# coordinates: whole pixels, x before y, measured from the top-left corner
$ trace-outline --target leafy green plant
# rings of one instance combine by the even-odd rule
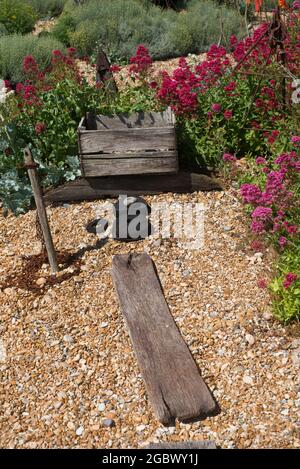
[[[63,10],[66,0],[26,0],[24,1],[33,7],[33,8],[38,14],[40,18],[43,18],[51,16],[58,16]]]
[[[20,0],[0,0],[0,21],[5,27],[8,33],[22,33],[22,34],[30,32],[33,30],[37,17],[36,13],[32,6],[27,3]]]
[[[32,35],[27,35],[23,36],[19,35],[12,35],[0,37],[0,77],[5,78],[14,83],[25,80],[25,76],[22,65],[24,57],[28,55],[33,55],[41,68],[43,69],[50,65],[51,59],[51,50],[58,49],[64,50],[64,47],[58,40],[51,37],[43,37],[39,38]]]
[[[300,261],[300,241],[298,244],[286,250],[280,259],[278,266],[278,274],[273,280],[270,285],[270,289],[274,296],[273,307],[275,316],[281,321],[286,323],[293,319],[300,319],[300,273],[299,269]],[[287,283],[288,278],[296,280]],[[294,276],[290,277],[290,274],[294,272]]]
[[[103,0],[99,2],[95,0],[90,1],[74,8],[74,4],[67,3],[63,14],[53,29],[53,34],[67,45],[77,47],[81,55],[89,55],[95,51],[95,45],[101,45],[108,54],[122,60],[130,58],[139,44],[145,44],[155,60],[182,55],[188,52],[199,52],[207,49],[210,43],[220,39],[222,27],[224,34],[240,34],[243,29],[241,25],[241,17],[237,11],[223,7],[217,9],[213,1],[208,0],[189,5],[186,11],[178,13],[171,9],[163,9],[149,2],[134,0],[128,0],[124,2],[120,0]]]
[[[5,24],[0,23],[0,37],[8,34],[8,32],[5,26],[3,25]]]

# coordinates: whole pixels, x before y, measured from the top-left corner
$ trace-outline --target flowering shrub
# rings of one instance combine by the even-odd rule
[[[274,312],[279,319],[285,322],[300,317],[300,206],[299,202],[300,194],[300,139],[295,134],[291,139],[291,150],[276,157],[272,162],[268,162],[262,157],[258,157],[252,167],[252,173],[247,173],[247,178],[256,181],[251,183],[243,183],[240,188],[240,193],[243,201],[250,210],[252,220],[251,227],[256,240],[252,243],[254,249],[262,250],[266,240],[272,242],[280,254],[278,273],[269,286],[274,295]],[[234,167],[237,161],[224,154],[224,160]]]
[[[8,33],[27,33],[33,30],[37,16],[35,10],[28,3],[21,0],[0,0],[0,23],[4,25]]]
[[[77,153],[77,128],[79,121],[87,110],[98,112],[102,109],[102,103],[105,94],[104,90],[89,85],[78,71],[74,57],[75,49],[69,49],[65,55],[59,50],[53,50],[50,66],[45,69],[41,69],[33,56],[29,55],[24,58],[23,65],[23,72],[27,78],[25,82],[16,84],[15,93],[9,96],[0,107],[0,171],[0,194],[4,207],[13,209],[17,214],[29,209],[31,192],[26,173],[22,168],[23,160],[23,150],[26,145],[30,145],[35,159],[40,165],[39,171],[44,186],[72,179],[80,174]]]

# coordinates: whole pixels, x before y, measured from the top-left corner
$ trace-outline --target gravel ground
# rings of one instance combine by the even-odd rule
[[[199,251],[184,250],[175,240],[146,240],[134,243],[122,243],[111,240],[99,249],[95,247],[96,238],[85,230],[85,224],[95,216],[95,209],[105,202],[69,204],[49,208],[48,212],[57,250],[61,253],[80,253],[58,277],[58,283],[49,282],[50,274],[46,264],[40,265],[27,258],[39,253],[40,245],[35,236],[35,211],[30,212],[18,218],[0,215],[1,286],[0,297],[1,310],[0,353],[1,387],[0,446],[12,448],[124,448],[141,447],[150,442],[213,439],[223,448],[283,448],[300,447],[300,382],[299,378],[300,340],[291,336],[271,315],[268,294],[257,287],[257,279],[269,277],[272,252],[254,255],[249,246],[249,234],[242,208],[232,188],[225,192],[195,193],[188,195],[165,194],[146,198],[149,203],[160,201],[200,202],[206,205],[205,222],[205,246]],[[155,261],[170,309],[206,380],[221,407],[220,415],[192,424],[176,423],[175,427],[165,428],[155,420],[119,309],[110,274],[112,255],[131,251],[148,252]]]

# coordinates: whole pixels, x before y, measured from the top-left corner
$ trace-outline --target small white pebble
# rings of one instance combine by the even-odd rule
[[[77,436],[81,436],[83,434],[84,428],[83,426],[79,426],[76,430],[76,434]]]

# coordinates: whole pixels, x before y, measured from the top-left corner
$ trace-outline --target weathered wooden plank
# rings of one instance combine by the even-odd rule
[[[176,157],[150,158],[149,157],[143,158],[109,158],[85,159],[82,163],[83,172],[85,177],[94,177],[115,175],[138,174],[163,173],[177,172],[178,168],[178,163]]]
[[[115,176],[95,178],[80,178],[53,189],[49,189],[45,192],[44,199],[46,203],[89,200],[95,200],[107,197],[115,197],[121,194],[127,194],[128,196],[145,195],[153,195],[167,192],[180,193],[188,193],[198,191],[209,191],[222,189],[220,182],[206,175],[202,174],[184,172],[180,172],[176,174],[156,175],[121,176]]]
[[[159,127],[174,126],[175,120],[174,114],[169,107],[168,109],[162,112],[147,112],[141,111],[128,114],[125,113],[108,116],[102,115],[95,115],[89,112],[87,114],[87,130],[124,129],[124,128],[153,127]]]
[[[166,425],[172,424],[176,418],[182,421],[199,418],[203,418],[211,414],[216,408],[215,402],[201,376],[198,368],[171,315],[152,261],[148,254],[139,254],[117,255],[113,257],[112,270],[112,277],[119,300],[121,310],[124,316],[147,391],[155,413],[159,421]]]
[[[183,449],[216,449],[216,446],[215,441],[211,440],[201,440],[199,441],[194,441],[172,442],[150,443],[147,447],[147,449],[172,449],[176,450]]]
[[[177,150],[163,151],[150,151],[145,150],[141,151],[134,151],[111,153],[99,153],[85,154],[80,157],[82,161],[93,159],[94,160],[110,159],[137,158],[162,158],[160,157],[167,158],[177,158]]]
[[[79,129],[80,149],[82,154],[97,153],[102,152],[106,153],[121,152],[136,150],[175,150],[176,144],[175,130],[171,127],[167,127],[163,128],[156,128],[155,131],[150,128],[141,128],[118,130],[111,130],[99,131],[91,130],[83,131]]]

